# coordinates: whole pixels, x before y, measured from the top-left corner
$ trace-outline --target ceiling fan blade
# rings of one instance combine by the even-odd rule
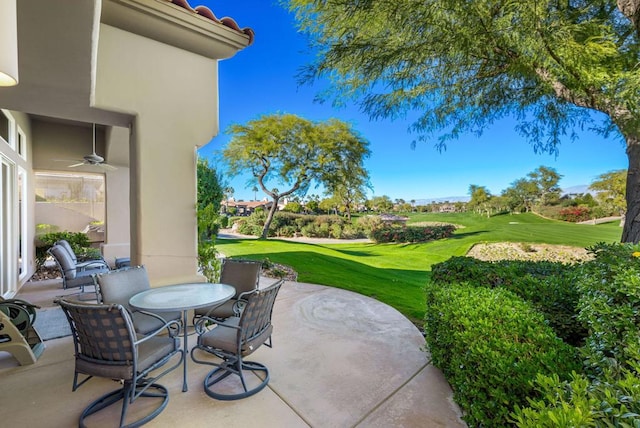
[[[114,171],[118,169],[117,167],[105,163],[102,163],[95,165],[98,166],[106,171]]]
[[[67,166],[70,168],[77,167],[85,165],[84,161],[79,163],[74,164]]]

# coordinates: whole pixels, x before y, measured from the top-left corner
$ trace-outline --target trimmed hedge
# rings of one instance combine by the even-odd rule
[[[542,262],[505,260],[496,262],[488,262],[469,257],[453,257],[446,261],[432,266],[431,281],[437,284],[453,284],[465,282],[481,287],[493,288],[500,287],[508,289],[534,305],[545,317],[558,336],[566,342],[575,346],[582,345],[587,335],[586,323],[578,318],[578,308],[579,292],[576,286],[578,271],[577,265],[569,265],[556,262]]]
[[[516,407],[526,405],[528,397],[534,396],[533,381],[539,373],[559,376],[563,379],[568,378],[571,371],[579,368],[576,349],[562,342],[545,322],[544,318],[533,306],[511,292],[502,288],[488,289],[466,284],[452,286],[431,284],[427,289],[427,302],[425,331],[427,344],[431,353],[433,364],[441,369],[454,391],[454,398],[464,411],[464,418],[470,426],[507,427],[509,415]]]
[[[405,226],[401,227],[393,226],[383,226],[379,228],[371,230],[370,238],[378,243],[409,243],[426,242],[451,237],[456,229],[454,225],[442,225],[440,226],[430,226],[426,227],[416,226]]]

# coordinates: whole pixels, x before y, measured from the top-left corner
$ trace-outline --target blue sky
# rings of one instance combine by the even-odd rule
[[[230,15],[242,28],[251,27],[256,33],[254,44],[229,59],[220,62],[219,76],[220,134],[199,152],[201,156],[214,160],[216,152],[222,150],[231,138],[225,132],[232,123],[245,123],[266,114],[292,113],[318,122],[334,117],[348,122],[369,141],[372,154],[364,163],[370,174],[373,190],[369,196],[387,195],[392,199],[414,200],[468,195],[469,184],[486,186],[492,194],[498,194],[512,183],[542,165],[554,168],[563,176],[559,184],[564,188],[589,184],[600,174],[614,170],[626,169],[628,164],[623,141],[613,136],[607,138],[587,132],[580,133],[578,140],[572,142],[567,138],[560,147],[560,155],[535,154],[531,145],[514,131],[514,121],[507,119],[497,122],[479,137],[468,135],[449,143],[446,151],[440,152],[429,142],[420,143],[412,150],[411,143],[417,136],[408,132],[409,121],[371,121],[354,106],[336,109],[327,104],[313,103],[314,96],[322,89],[322,84],[299,86],[296,77],[298,70],[313,58],[302,35],[297,33],[292,16],[273,0],[192,0],[192,6],[205,5],[219,18]],[[246,184],[250,176],[224,177],[235,190],[236,199],[252,200],[255,196],[251,186]],[[214,165],[221,171],[225,165],[215,160]],[[321,189],[311,189],[309,193],[321,194]],[[258,200],[266,196],[258,192]]]

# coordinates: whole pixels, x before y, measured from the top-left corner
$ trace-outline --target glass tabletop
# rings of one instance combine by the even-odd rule
[[[133,307],[140,310],[147,310],[159,312],[194,309],[208,306],[223,302],[230,299],[235,293],[235,288],[227,284],[215,283],[186,283],[153,288],[134,295],[128,303]]]

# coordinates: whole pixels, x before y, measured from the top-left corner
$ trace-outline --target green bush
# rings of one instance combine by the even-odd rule
[[[379,243],[387,243],[391,242],[404,243],[409,243],[426,242],[434,240],[447,238],[452,236],[456,226],[451,225],[433,226],[424,227],[416,226],[406,226],[402,227],[386,225],[375,229],[371,231],[370,238]]]
[[[40,235],[36,237],[35,248],[35,255],[36,269],[42,268],[48,256],[47,250],[58,241],[63,239],[69,242],[79,260],[100,258],[100,250],[90,247],[90,242],[88,237],[85,233],[64,231],[62,232],[53,232]]]
[[[633,360],[638,356],[637,349],[640,344],[640,246],[628,244],[599,244],[589,249],[595,254],[595,259],[582,265],[578,285],[581,295],[579,306],[581,319],[588,324],[590,333],[585,346],[586,363],[591,376],[599,377],[611,371],[616,372],[623,368],[631,370],[640,360]]]
[[[328,238],[335,238],[339,239],[350,238],[361,238],[366,236],[362,227],[347,222],[344,218],[334,215],[306,215],[287,212],[277,212],[274,216],[270,228],[268,236],[289,237],[300,235],[307,237]],[[238,231],[244,234],[257,236],[261,234],[266,218],[264,212],[255,212],[250,216],[237,221]]]
[[[607,427],[636,428],[640,427],[640,365],[632,370],[623,369],[616,378],[605,378],[596,382],[590,382],[586,376],[574,373],[570,381],[562,381],[556,376],[549,376],[539,375],[535,382],[535,388],[540,398],[529,400],[529,407],[521,408],[517,406],[511,416],[512,422],[517,426],[523,428],[558,427]]]
[[[539,376],[535,384],[541,398],[530,400],[528,407],[516,409],[512,416],[514,423],[521,427],[571,426],[640,427],[640,246],[628,244],[599,244],[589,249],[595,254],[594,260],[581,264],[577,278],[577,287],[580,293],[579,316],[588,326],[589,335],[582,350],[585,367],[582,373],[574,375],[571,381],[563,381],[557,377]]]
[[[218,257],[218,253],[213,243],[209,242],[204,242],[198,244],[198,262],[199,272],[210,282],[218,282],[220,277],[221,267],[221,262]]]
[[[239,219],[236,223],[238,227],[238,232],[247,235],[260,236],[265,223],[266,217],[264,211],[256,211],[249,216]]]
[[[556,375],[565,380],[572,371],[579,368],[576,349],[562,342],[547,325],[542,315],[527,302],[509,291],[501,288],[489,289],[463,284],[454,286],[430,284],[427,289],[427,302],[425,330],[426,341],[432,357],[433,364],[441,369],[454,391],[454,398],[464,411],[464,418],[470,426],[500,427],[508,425],[509,414],[518,406],[526,406],[528,397],[534,396],[533,382],[538,374]]]
[[[513,261],[509,260],[494,262],[488,262],[469,257],[452,257],[446,261],[432,266],[431,281],[437,284],[455,284],[465,282],[475,286],[492,288],[499,287],[506,288],[534,305],[545,317],[558,336],[571,345],[578,346],[582,345],[587,335],[585,323],[578,318],[578,304],[579,294],[576,284],[577,267],[556,262]]]

